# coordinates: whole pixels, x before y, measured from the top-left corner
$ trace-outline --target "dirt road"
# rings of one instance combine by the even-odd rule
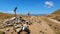
[[[33,20],[37,21],[35,22],[31,25],[29,27],[31,31],[31,34],[55,34],[54,30],[51,29],[47,23],[39,18],[35,17],[34,18]],[[42,22],[38,23],[38,21],[39,20]]]
[[[56,20],[49,18],[47,19],[56,23],[59,23],[60,25],[60,22]]]

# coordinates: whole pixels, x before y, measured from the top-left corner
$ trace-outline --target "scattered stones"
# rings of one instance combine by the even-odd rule
[[[49,24],[49,26],[52,26],[52,24]]]
[[[44,32],[42,31],[40,31],[40,34],[44,34]]]
[[[38,21],[38,23],[41,23],[41,21]]]
[[[45,29],[46,31],[48,30],[46,29]]]

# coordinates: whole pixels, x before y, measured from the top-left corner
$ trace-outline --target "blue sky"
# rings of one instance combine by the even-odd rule
[[[49,14],[53,12],[58,9],[60,9],[60,3],[59,5],[60,1],[60,0],[0,0],[0,12],[11,13],[15,13],[13,11],[14,7],[18,6],[16,7],[18,7],[17,10],[17,14],[27,14],[28,12],[32,14]]]

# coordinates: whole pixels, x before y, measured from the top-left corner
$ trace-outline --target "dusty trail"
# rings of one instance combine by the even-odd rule
[[[54,19],[50,19],[49,17],[49,19],[45,17],[46,18],[42,18],[42,20],[46,22],[55,32],[56,34],[60,34],[60,24],[57,20],[57,23]]]
[[[31,24],[29,27],[31,31],[31,34],[55,34],[55,32],[51,29],[47,23],[39,18],[35,17],[34,16],[34,20],[36,20],[37,22],[34,22],[32,26]],[[38,21],[39,20],[43,21],[40,23],[38,23]]]
[[[56,20],[49,18],[47,19],[56,23],[59,23],[60,25],[60,22]]]

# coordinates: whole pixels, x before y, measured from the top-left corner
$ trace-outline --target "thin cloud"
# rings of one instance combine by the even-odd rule
[[[9,13],[15,13],[12,11],[6,11]]]
[[[51,1],[47,1],[46,0],[45,5],[44,7],[49,8],[53,7],[54,3]]]
[[[8,13],[13,14],[15,12],[11,11],[3,11],[4,13]]]

